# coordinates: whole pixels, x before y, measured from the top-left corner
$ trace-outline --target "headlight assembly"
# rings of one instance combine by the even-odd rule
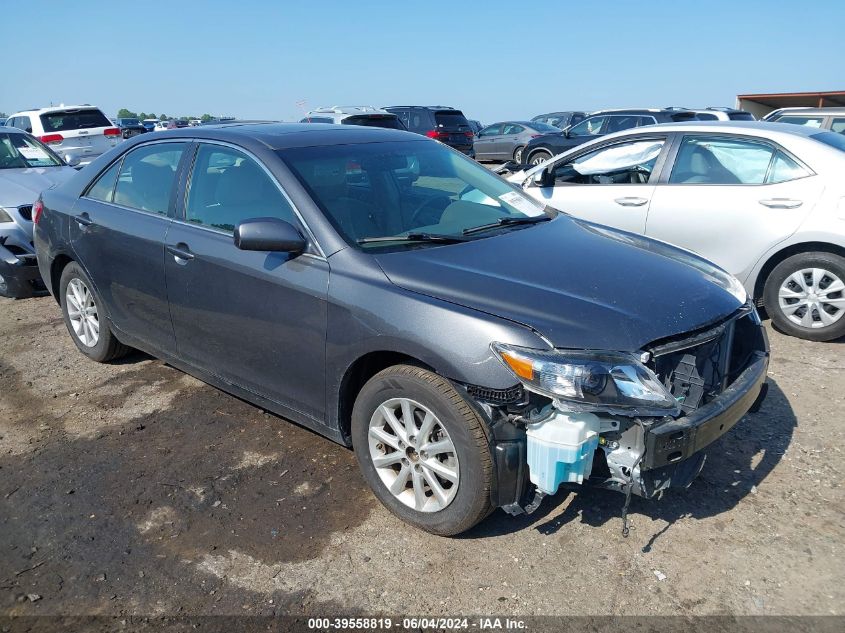
[[[493,342],[492,349],[526,389],[559,401],[573,411],[599,411],[628,416],[654,416],[677,415],[681,412],[678,403],[656,376],[632,354],[602,351],[537,350]]]

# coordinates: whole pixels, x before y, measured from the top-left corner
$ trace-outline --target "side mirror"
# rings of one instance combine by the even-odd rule
[[[68,166],[76,168],[80,163],[81,161],[78,156],[68,156],[64,159]]]
[[[241,250],[252,251],[285,252],[295,256],[303,253],[307,245],[306,241],[296,228],[287,222],[276,218],[265,217],[246,220],[237,225],[234,232],[234,245]]]

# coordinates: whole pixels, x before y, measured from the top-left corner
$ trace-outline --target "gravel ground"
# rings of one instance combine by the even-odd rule
[[[773,350],[769,396],[760,412],[749,416],[713,447],[701,477],[687,490],[668,493],[661,502],[633,499],[631,537],[620,536],[622,495],[604,491],[568,492],[547,499],[533,516],[514,519],[499,511],[471,532],[453,540],[431,536],[404,525],[383,509],[366,489],[349,450],[217,390],[139,352],[109,366],[91,363],[75,350],[52,298],[0,302],[0,614],[128,615],[199,614],[343,614],[446,615],[490,613],[520,615],[563,614],[743,614],[842,615],[845,610],[845,506],[842,483],[845,380],[845,345],[802,342],[769,330]]]

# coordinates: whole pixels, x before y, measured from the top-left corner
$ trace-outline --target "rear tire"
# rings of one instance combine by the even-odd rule
[[[71,262],[63,269],[59,285],[59,295],[64,321],[73,341],[81,352],[89,358],[97,362],[106,362],[126,355],[131,349],[120,343],[113,333],[108,319],[103,310],[103,302],[96,292],[90,278],[76,262]]]
[[[786,259],[775,267],[766,280],[763,299],[766,311],[777,328],[786,334],[813,341],[829,341],[845,336],[845,257],[825,252],[798,253]]]
[[[514,162],[519,163],[517,164],[522,164],[522,160],[524,151],[524,145],[516,148],[514,152],[513,157]]]
[[[469,529],[485,518],[492,510],[490,497],[493,477],[493,465],[486,425],[469,403],[443,378],[425,369],[408,365],[397,365],[384,370],[369,380],[360,391],[352,412],[352,441],[362,474],[378,499],[394,514],[407,523],[436,535],[451,536]],[[409,413],[412,425],[406,425],[405,418]]]

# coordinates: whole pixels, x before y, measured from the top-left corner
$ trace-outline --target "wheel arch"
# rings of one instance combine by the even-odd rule
[[[368,352],[359,357],[348,367],[341,380],[337,407],[338,423],[342,436],[346,444],[351,446],[351,426],[352,408],[361,389],[368,380],[381,371],[389,367],[402,364],[413,365],[437,373],[435,369],[421,360],[405,353],[388,350],[377,350]]]
[[[760,269],[755,280],[753,296],[754,301],[761,305],[763,299],[763,295],[766,281],[775,267],[788,258],[798,254],[817,252],[823,252],[845,257],[845,249],[841,246],[827,242],[813,241],[808,241],[789,245],[774,253],[767,259]]]
[[[52,294],[54,299],[57,303],[61,304],[61,300],[59,292],[59,287],[62,274],[67,265],[74,261],[71,257],[64,253],[60,253],[53,260],[50,267],[50,285]]]

